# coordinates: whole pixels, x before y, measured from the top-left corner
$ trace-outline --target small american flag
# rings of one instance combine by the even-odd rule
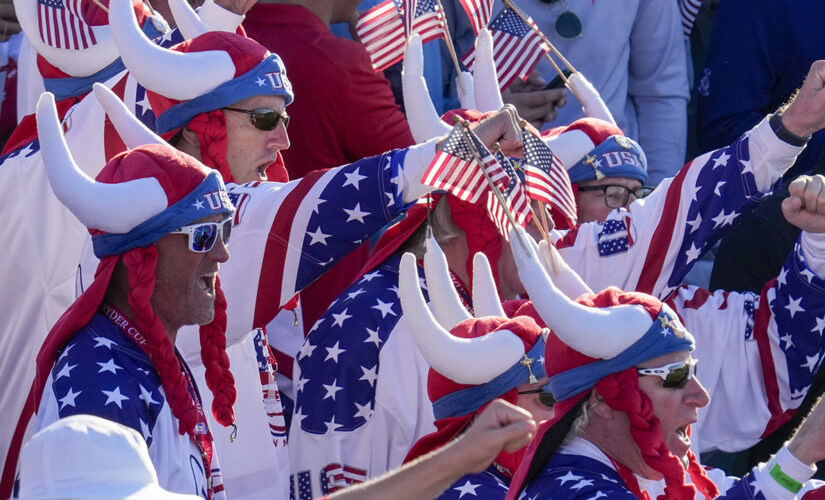
[[[472,29],[477,36],[481,29],[487,26],[490,21],[492,14],[493,0],[458,0],[468,16]]]
[[[358,35],[370,56],[374,70],[379,71],[385,69],[403,58],[406,40],[409,34],[419,33],[424,43],[443,36],[442,16],[435,0],[385,0],[361,14],[356,25]],[[414,11],[414,16],[407,16],[406,12]]]
[[[531,215],[529,203],[524,187],[516,173],[515,169],[509,159],[500,152],[497,152],[495,157],[506,176],[502,181],[495,184],[502,193],[507,205],[506,209],[501,203],[498,198],[491,190],[488,194],[487,205],[489,215],[505,239],[509,242],[510,222],[506,212],[508,209],[517,223],[522,227],[526,225]]]
[[[474,204],[488,188],[482,168],[486,169],[492,182],[496,183],[507,179],[506,174],[493,156],[471,131],[467,130],[466,133],[474,143],[482,158],[481,165],[476,159],[464,135],[457,124],[452,130],[437,152],[433,160],[427,169],[422,179],[422,183],[441,189],[446,190],[460,199]]]
[[[38,17],[40,37],[45,44],[56,48],[76,50],[85,49],[97,43],[93,31],[84,19],[82,12],[82,0],[38,0]]]
[[[488,25],[493,39],[493,57],[497,71],[500,90],[505,90],[516,77],[526,78],[541,58],[543,52],[549,50],[540,37],[532,27],[536,25],[528,17],[529,25],[524,22],[512,9],[505,7]],[[472,68],[475,56],[475,49],[471,48],[462,59],[462,63],[468,68]]]
[[[524,160],[523,164],[525,189],[530,198],[547,204],[557,209],[567,220],[569,227],[574,227],[577,220],[577,210],[568,173],[563,165],[544,142],[526,129],[523,132]]]

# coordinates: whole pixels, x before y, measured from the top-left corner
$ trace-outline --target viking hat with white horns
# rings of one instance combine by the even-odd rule
[[[292,87],[280,58],[255,41],[235,33],[212,31],[207,25],[197,26],[198,18],[179,5],[181,18],[185,20],[187,34],[198,35],[169,49],[157,46],[142,33],[127,0],[111,0],[109,18],[114,40],[125,66],[139,83],[145,87],[157,119],[156,130],[167,138],[186,125],[199,136],[203,163],[218,170],[227,182],[233,179],[226,161],[227,144],[225,119],[220,109],[250,97],[267,95],[282,96],[288,106],[293,99]],[[278,170],[270,180],[287,181],[286,172],[280,164]]]
[[[431,367],[428,378],[428,393],[432,402],[437,431],[420,439],[408,453],[408,461],[446,444],[460,433],[472,420],[473,416],[494,399],[500,397],[515,404],[518,396],[517,387],[526,383],[534,383],[545,377],[542,355],[545,347],[541,329],[532,318],[524,316],[508,319],[500,303],[488,261],[482,253],[475,254],[473,293],[476,317],[472,317],[464,308],[450,281],[445,255],[431,237],[427,242],[424,263],[428,291],[433,313],[429,310],[419,287],[416,259],[409,253],[402,256],[399,285],[402,307],[415,342]],[[512,473],[521,461],[522,453],[500,453],[495,462]]]
[[[582,405],[592,390],[596,391],[612,409],[627,412],[630,417],[630,433],[639,445],[644,460],[666,478],[666,496],[671,499],[695,498],[694,486],[684,484],[685,469],[680,460],[671,454],[664,443],[658,419],[646,394],[639,389],[636,365],[664,354],[694,350],[694,340],[672,309],[653,296],[636,292],[625,292],[612,286],[597,294],[585,294],[573,301],[560,291],[546,273],[533,247],[524,247],[517,235],[511,234],[511,245],[521,279],[540,318],[551,330],[547,338],[545,357],[550,389],[556,401],[554,418],[541,424],[512,483],[507,499],[516,499],[523,485],[532,480],[544,467],[566,436]],[[693,455],[689,453],[691,481],[706,494],[714,488]],[[629,489],[641,498],[636,481],[619,470]]]
[[[129,275],[130,297],[137,327],[148,341],[139,345],[150,358],[160,378],[173,414],[179,419],[181,433],[194,434],[199,412],[188,390],[172,345],[150,304],[158,256],[154,243],[173,230],[212,215],[232,216],[234,211],[219,173],[205,167],[193,158],[172,148],[124,114],[125,108],[109,90],[97,84],[96,93],[116,125],[129,129],[123,141],[132,144],[150,141],[154,143],[137,147],[112,158],[94,181],[82,173],[74,162],[64,140],[51,93],[42,95],[37,110],[37,121],[43,157],[50,183],[56,195],[90,230],[96,255],[101,259],[93,282],[58,321],[50,332],[37,358],[37,373],[33,389],[37,402],[58,353],[77,331],[88,323],[101,305],[118,262],[122,261]],[[225,350],[226,302],[217,282],[215,288],[215,315],[212,322],[201,326],[201,342],[207,382],[214,395],[212,410],[218,423],[229,426],[234,420],[235,389]]]

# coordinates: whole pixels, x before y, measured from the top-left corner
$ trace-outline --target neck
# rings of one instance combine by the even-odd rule
[[[591,423],[580,435],[594,445],[612,460],[626,467],[634,473],[647,479],[658,480],[663,478],[662,474],[648,465],[644,459],[640,450],[630,434],[628,426],[624,433],[610,426],[596,426]]]
[[[333,2],[325,0],[259,0],[260,3],[294,5],[299,5],[304,7],[309,10],[319,18],[327,25],[331,24],[333,17]]]
[[[137,325],[134,312],[128,300],[128,291],[124,292],[117,287],[110,287],[105,296],[104,300],[111,305],[116,308],[132,323]],[[175,328],[174,326],[168,324],[161,319],[166,335],[170,340],[173,346],[175,345],[177,333],[180,327]]]
[[[469,256],[469,251],[466,242],[463,238],[455,238],[443,244],[440,244],[446,257],[450,271],[454,273],[463,284],[470,286],[471,280],[466,268],[466,263]]]

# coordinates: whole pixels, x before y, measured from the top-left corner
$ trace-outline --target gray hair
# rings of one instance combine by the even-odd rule
[[[464,231],[457,226],[452,217],[449,205],[445,195],[437,202],[430,215],[430,225],[436,242],[441,246],[455,239],[465,237]],[[399,249],[399,253],[411,252],[419,259],[423,258],[425,251],[426,229],[427,225],[425,222],[415,231]]]
[[[573,435],[581,435],[589,424],[590,416],[590,411],[593,403],[588,399],[582,405],[576,418],[572,424],[570,434]]]

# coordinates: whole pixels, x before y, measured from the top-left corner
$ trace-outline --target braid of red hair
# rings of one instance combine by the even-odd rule
[[[218,110],[197,114],[189,123],[188,128],[195,132],[199,140],[200,146],[201,160],[203,164],[218,171],[225,182],[232,181],[231,171],[226,161],[226,157],[228,149],[228,141],[226,135],[226,121],[223,112]]]
[[[650,466],[664,475],[666,487],[665,494],[659,499],[678,500],[693,500],[697,494],[693,485],[685,484],[685,470],[680,460],[671,454],[663,440],[660,423],[653,410],[652,403],[646,394],[640,390],[636,370],[631,368],[606,377],[596,384],[595,389],[604,399],[610,408],[627,413],[630,421],[630,432],[638,446],[645,461]]]
[[[217,422],[226,427],[234,423],[235,417],[233,406],[237,395],[233,376],[229,368],[229,359],[226,353],[226,330],[227,322],[226,307],[227,303],[223,292],[220,286],[220,280],[216,276],[214,315],[213,321],[200,327],[201,357],[205,367],[205,377],[207,385],[213,394],[212,411]]]
[[[128,300],[134,314],[137,326],[146,338],[146,342],[142,344],[138,343],[150,359],[159,376],[173,415],[179,419],[179,433],[193,435],[198,419],[198,413],[191,395],[187,388],[187,384],[171,341],[167,335],[161,321],[152,308],[150,301],[155,285],[155,274],[158,257],[157,248],[153,245],[142,248],[135,248],[123,254],[123,260],[128,272],[130,291]]]
[[[717,486],[707,475],[706,469],[701,465],[697,457],[692,451],[688,451],[688,459],[689,463],[688,470],[692,482],[706,498],[716,498],[720,493]]]

